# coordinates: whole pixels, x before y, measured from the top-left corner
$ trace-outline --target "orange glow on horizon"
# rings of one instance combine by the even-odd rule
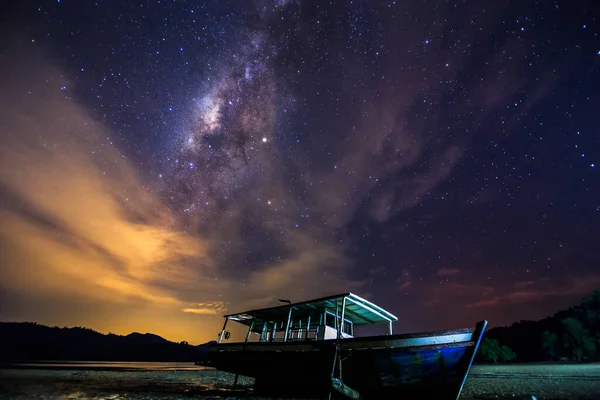
[[[58,88],[68,85],[62,73],[34,54],[23,56],[23,67],[10,71],[11,81],[3,83],[2,90],[12,101],[0,108],[0,123],[8,134],[0,138],[0,189],[7,200],[0,205],[0,235],[2,255],[0,288],[10,300],[11,307],[0,310],[0,321],[32,321],[53,326],[84,326],[106,333],[127,334],[134,331],[154,333],[171,340],[199,343],[214,339],[222,326],[222,315],[230,309],[240,310],[268,305],[282,292],[301,298],[328,294],[335,287],[352,288],[358,284],[339,277],[336,267],[326,279],[314,279],[322,274],[322,260],[340,263],[341,257],[336,250],[301,235],[294,242],[295,255],[234,279],[224,275],[215,260],[213,240],[195,233],[147,187],[133,166],[111,142],[112,132],[91,117],[85,108],[64,95]],[[228,233],[228,240],[236,240],[234,234]],[[35,87],[36,91],[29,93],[28,87]]]

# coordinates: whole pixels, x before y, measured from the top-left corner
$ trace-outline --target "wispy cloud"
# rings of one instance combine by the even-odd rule
[[[597,288],[600,283],[600,275],[591,275],[586,277],[556,280],[552,279],[544,279],[537,282],[529,281],[523,281],[517,282],[513,285],[515,289],[503,291],[492,297],[486,298],[466,304],[466,308],[491,308],[502,305],[507,306],[522,304],[533,303],[552,298],[573,298],[577,299],[581,296],[587,295]]]
[[[346,275],[350,262],[343,254],[344,248],[323,237],[323,230],[317,226],[311,231],[296,230],[292,224],[282,226],[276,217],[262,232],[283,234],[267,250],[284,254],[267,262],[261,260],[250,268],[230,270],[226,266],[242,262],[237,251],[223,251],[221,244],[227,243],[227,250],[245,248],[246,236],[240,232],[244,218],[236,219],[258,195],[245,197],[230,206],[227,214],[213,213],[210,219],[195,219],[194,224],[221,227],[208,236],[162,202],[159,194],[149,188],[134,167],[112,143],[113,133],[90,115],[85,107],[68,97],[60,88],[73,86],[59,70],[32,54],[18,63],[2,58],[5,69],[0,87],[10,102],[1,104],[0,116],[3,132],[0,142],[0,193],[4,201],[0,205],[0,246],[2,253],[0,292],[4,302],[14,305],[0,310],[0,317],[6,319],[27,319],[52,324],[86,325],[96,329],[121,333],[148,330],[176,340],[202,341],[213,337],[221,322],[215,317],[230,308],[241,309],[270,305],[283,295],[294,300],[354,289],[363,284]],[[276,199],[283,220],[289,212],[283,205],[293,203],[293,197],[273,187],[267,198]],[[191,329],[193,318],[202,318],[204,330]],[[86,304],[86,313],[75,312],[76,304]],[[40,299],[46,304],[60,304],[60,307],[37,307]],[[257,212],[274,212],[266,205]],[[62,301],[66,296],[72,300],[71,304]],[[260,245],[268,244],[268,237]]]
[[[208,293],[209,299],[215,296],[212,282],[219,274],[209,255],[211,245],[210,240],[190,234],[178,228],[173,215],[145,186],[130,164],[110,142],[111,132],[89,116],[85,109],[65,96],[60,87],[71,87],[58,71],[46,66],[37,75],[38,82],[32,80],[32,72],[27,67],[20,71],[16,67],[2,75],[11,79],[2,82],[2,92],[10,94],[11,102],[2,104],[0,117],[4,132],[0,142],[0,190],[2,194],[0,237],[5,258],[0,267],[3,278],[0,285],[5,293],[18,291],[20,295],[44,296],[46,302],[62,296],[71,296],[74,301],[96,301],[97,307],[89,310],[90,319],[103,317],[107,309],[129,310],[132,327],[137,315],[143,321],[146,304],[160,310],[181,310],[186,303],[180,292]],[[60,313],[70,313],[68,309],[57,309],[54,315],[35,315],[35,304],[30,304],[32,315],[42,322],[52,322],[52,318],[62,319]],[[173,336],[184,336],[180,326],[168,332]],[[5,65],[14,65],[14,60],[2,59]],[[196,295],[199,301],[207,295]],[[14,307],[24,309],[23,303]],[[25,87],[35,88],[28,92]]]
[[[456,275],[460,273],[460,269],[458,268],[448,268],[444,267],[439,269],[436,274],[438,276],[444,276],[442,277]]]
[[[224,314],[227,310],[225,302],[206,302],[204,303],[198,303],[186,308],[181,311],[185,312],[203,315],[220,315]]]
[[[245,32],[257,48],[241,46],[232,52],[241,56],[223,62],[203,94],[200,108],[182,146],[190,161],[159,184],[149,181],[116,145],[115,133],[94,118],[91,112],[74,95],[75,82],[69,81],[62,68],[50,65],[36,50],[0,56],[2,103],[0,107],[0,214],[1,302],[15,307],[0,309],[0,317],[33,319],[53,324],[59,321],[115,331],[148,330],[174,339],[205,340],[221,325],[214,317],[224,311],[268,306],[284,295],[295,301],[339,291],[366,290],[366,282],[355,271],[358,267],[348,255],[356,244],[342,237],[358,213],[384,224],[408,209],[424,203],[430,194],[450,179],[474,135],[482,133],[482,121],[505,108],[510,97],[522,90],[520,68],[523,59],[502,51],[475,79],[463,76],[473,62],[470,51],[461,52],[441,41],[432,41],[408,69],[406,54],[424,45],[409,39],[381,59],[380,77],[345,98],[345,83],[340,82],[338,105],[342,113],[314,114],[320,125],[306,125],[308,138],[320,129],[320,143],[313,142],[311,148],[278,153],[275,144],[278,100],[293,97],[293,93],[282,93],[270,52],[276,48],[279,58],[297,50],[270,43],[266,32]],[[476,284],[460,266],[429,271],[431,283],[404,269],[397,281],[391,280],[392,289],[415,292],[421,308],[440,309],[452,302],[473,308],[536,300],[536,293],[554,293],[555,288],[538,289],[532,285],[508,289],[492,283]],[[346,70],[346,79],[364,83],[363,77],[372,75],[346,44],[332,40],[331,65]],[[415,37],[444,37],[449,29],[442,12],[429,25],[407,21]],[[260,61],[260,84],[243,94],[235,78],[253,59]],[[245,106],[231,105],[241,127],[233,133],[219,122],[231,93],[250,99]],[[525,114],[547,89],[536,79],[534,94],[514,116]],[[454,36],[463,48],[483,48],[467,30]],[[221,151],[199,152],[203,140],[216,135],[222,142]],[[485,26],[503,6],[498,4],[476,18],[477,25]],[[419,1],[406,1],[398,5],[407,16],[422,8]],[[415,223],[406,220],[403,228],[391,228],[385,235],[406,234]],[[465,26],[474,26],[473,13],[463,12]],[[485,191],[478,196],[483,203],[491,198]],[[450,277],[458,282],[440,282],[439,277]],[[247,136],[259,138],[260,150]],[[302,96],[311,105],[310,93],[308,89]],[[383,21],[393,29],[397,20]],[[205,330],[195,330],[199,318]],[[432,65],[446,65],[433,73]],[[275,10],[264,18],[277,18]],[[76,308],[84,303],[85,313]]]

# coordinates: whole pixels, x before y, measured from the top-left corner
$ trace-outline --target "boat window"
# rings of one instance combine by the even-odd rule
[[[351,325],[348,321],[344,321],[344,322],[343,326],[342,331],[347,334],[352,335],[352,329]]]
[[[326,325],[335,329],[336,328],[335,319],[336,318],[334,315],[327,313],[326,318]],[[350,322],[344,319],[344,323],[342,328],[342,332],[351,335],[352,333],[352,327]]]

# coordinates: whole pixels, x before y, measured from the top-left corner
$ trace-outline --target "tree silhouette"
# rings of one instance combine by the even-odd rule
[[[558,357],[559,345],[559,340],[557,335],[555,332],[545,331],[544,332],[541,339],[542,345],[541,343],[542,348],[549,357],[551,359],[555,359]]]
[[[491,362],[495,363],[500,362],[506,362],[514,360],[517,357],[513,350],[509,347],[505,345],[501,345],[496,339],[487,338],[482,341],[478,352],[482,360]]]
[[[581,305],[582,309],[583,318],[581,318],[589,328],[593,331],[600,331],[600,290],[595,290],[591,295],[584,297]]]
[[[589,333],[589,332],[578,319],[571,317],[560,320],[565,332],[563,336],[563,344],[565,348],[570,350],[573,358],[578,361],[585,359],[594,355],[596,351],[596,341]]]

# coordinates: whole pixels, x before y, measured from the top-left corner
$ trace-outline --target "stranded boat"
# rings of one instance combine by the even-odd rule
[[[314,397],[339,396],[356,399],[413,398],[458,399],[488,321],[478,322],[474,328],[407,334],[393,334],[392,325],[399,318],[351,292],[337,295],[296,303],[282,300],[286,305],[225,315],[225,323],[216,343],[208,346],[204,355],[196,364],[202,365],[237,374],[256,378],[254,388],[257,394],[272,396]],[[248,329],[245,341],[238,343],[222,343],[231,336],[226,329],[229,320],[246,325]],[[355,327],[387,323],[387,335],[355,337]]]

